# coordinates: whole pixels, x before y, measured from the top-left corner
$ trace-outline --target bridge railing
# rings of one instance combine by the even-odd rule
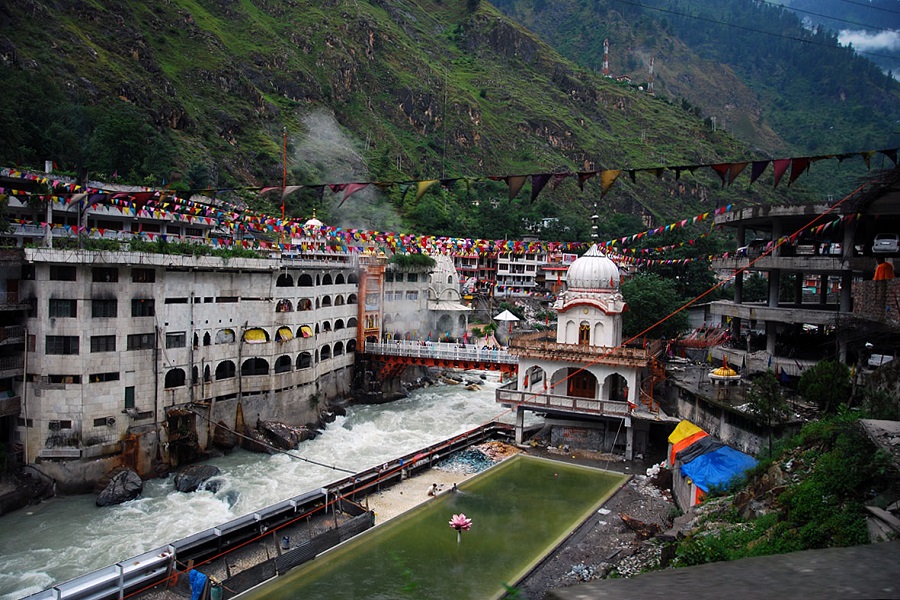
[[[453,343],[419,342],[400,340],[386,343],[378,342],[365,342],[365,353],[431,359],[474,361],[510,364],[518,364],[518,357],[510,354],[506,350],[479,348],[474,345],[461,346]]]
[[[581,413],[625,417],[631,413],[628,402],[536,393],[519,391],[515,389],[516,381],[497,389],[495,393],[497,402],[506,405],[524,405],[534,408],[541,408],[566,412]]]

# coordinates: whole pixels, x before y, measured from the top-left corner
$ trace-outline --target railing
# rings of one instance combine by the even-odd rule
[[[0,372],[23,369],[24,365],[24,355],[19,355],[17,356],[13,356],[0,358]]]
[[[10,340],[19,340],[24,338],[25,332],[25,327],[17,324],[16,326],[0,327],[0,343]]]
[[[618,401],[596,399],[525,392],[512,389],[516,382],[511,383],[496,390],[496,399],[498,403],[514,405],[522,404],[531,408],[539,408],[576,413],[587,413],[601,415],[626,417],[630,414],[629,403]]]
[[[365,342],[365,352],[371,354],[411,357],[415,358],[487,362],[509,364],[518,364],[518,357],[510,354],[504,350],[479,348],[474,345],[467,345],[463,348],[458,344],[407,341],[402,340],[387,343],[371,342]]]
[[[561,344],[554,341],[556,332],[550,331],[542,331],[517,336],[511,339],[509,345],[513,350],[531,352],[535,351],[550,353],[561,356],[568,355],[578,355],[582,357],[595,358],[605,357],[614,359],[637,360],[646,360],[659,354],[663,348],[660,340],[649,340],[639,347],[627,346],[609,347],[573,344]]]

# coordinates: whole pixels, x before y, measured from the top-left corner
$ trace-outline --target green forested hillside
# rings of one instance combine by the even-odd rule
[[[397,181],[707,163],[759,157],[758,151],[706,120],[688,101],[647,94],[574,65],[533,34],[501,15],[490,3],[476,0],[278,1],[273,0],[57,1],[32,0],[0,6],[0,82],[5,92],[0,114],[0,164],[38,166],[52,159],[63,172],[185,189],[280,185],[286,165],[288,185],[358,181]],[[526,223],[556,217],[541,234],[546,239],[586,239],[595,203],[600,203],[604,222],[617,212],[642,215],[656,223],[724,203],[770,201],[777,197],[767,184],[723,189],[715,175],[700,171],[675,182],[673,176],[622,178],[602,201],[599,185],[590,180],[581,191],[571,180],[529,202],[528,187],[512,202],[504,182],[434,186],[418,201],[398,185],[356,195],[340,207],[332,196],[301,192],[288,198],[287,213],[307,216],[315,205],[327,222],[349,226],[492,238],[524,236]],[[777,192],[778,199],[819,196],[801,182]],[[275,213],[280,207],[239,191],[223,192]]]

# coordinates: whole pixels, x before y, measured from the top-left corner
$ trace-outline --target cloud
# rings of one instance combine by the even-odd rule
[[[859,51],[868,51],[889,50],[900,51],[900,31],[892,30],[872,33],[862,30],[842,30],[839,34],[839,41],[846,46],[852,44],[855,49]]]

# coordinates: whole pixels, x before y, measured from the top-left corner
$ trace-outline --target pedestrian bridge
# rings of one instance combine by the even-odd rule
[[[409,365],[418,365],[462,369],[478,369],[499,371],[503,373],[512,374],[516,373],[519,358],[503,349],[480,347],[470,344],[464,344],[397,340],[388,342],[375,342],[367,341],[365,345],[365,353],[374,357],[384,364],[384,371],[399,371]]]

